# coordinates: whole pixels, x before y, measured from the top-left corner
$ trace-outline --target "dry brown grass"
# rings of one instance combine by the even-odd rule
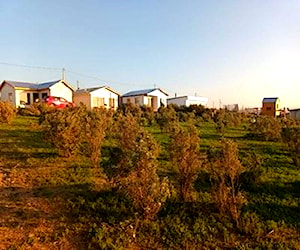
[[[66,212],[65,201],[62,195],[53,193],[51,196],[39,194],[41,188],[43,188],[48,182],[50,191],[54,183],[60,183],[69,169],[68,162],[61,162],[57,161],[57,164],[48,164],[26,167],[21,163],[17,164],[17,160],[10,160],[1,158],[0,163],[0,249],[83,249],[83,246],[79,246],[83,241],[74,240],[79,237],[77,232],[74,233],[67,229],[73,227],[75,223],[66,221]],[[58,191],[54,190],[53,192],[63,192],[62,190]]]

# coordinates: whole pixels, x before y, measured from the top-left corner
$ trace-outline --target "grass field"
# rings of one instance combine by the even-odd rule
[[[138,219],[129,199],[110,187],[105,179],[95,176],[91,169],[88,159],[83,155],[74,158],[66,159],[58,156],[54,148],[44,140],[44,135],[38,124],[38,117],[18,116],[11,125],[0,123],[0,249],[118,249],[122,248],[135,249],[159,249],[163,248],[184,249],[300,249],[300,170],[294,166],[291,158],[282,142],[269,142],[246,138],[247,132],[243,126],[236,128],[226,128],[224,137],[233,140],[237,143],[241,159],[247,154],[254,153],[260,157],[262,162],[259,172],[258,182],[254,185],[244,185],[243,190],[247,198],[247,203],[242,211],[240,228],[236,228],[229,219],[220,217],[213,204],[209,188],[210,184],[205,175],[200,175],[195,185],[198,192],[197,202],[183,203],[171,198],[167,202],[154,221],[142,221]],[[159,126],[153,125],[147,128],[159,143],[161,148],[159,171],[161,176],[172,175],[172,168],[168,161],[168,149],[169,135],[160,131]],[[215,125],[210,122],[200,122],[199,127],[201,151],[204,155],[211,145],[219,147],[221,136],[216,132]],[[111,145],[111,141],[105,141],[103,148],[103,163],[107,158],[107,152]]]

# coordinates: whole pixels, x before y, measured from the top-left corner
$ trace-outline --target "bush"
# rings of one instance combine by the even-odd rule
[[[177,132],[172,135],[169,148],[170,154],[170,161],[174,169],[175,173],[175,177],[178,187],[180,199],[184,201],[190,201],[195,200],[194,193],[194,188],[193,186],[198,174],[199,170],[201,166],[200,155],[200,140],[195,127],[191,126],[187,128],[186,132],[182,128]]]
[[[223,137],[224,135],[226,125],[227,127],[227,122],[225,118],[225,110],[219,109],[221,110],[219,110],[214,113],[213,120],[216,126],[216,128],[217,132],[221,134]]]
[[[136,105],[132,103],[127,103],[119,106],[116,113],[116,116],[123,115],[125,116],[130,115],[138,119],[138,120],[140,119],[142,115],[142,111],[140,107],[141,106]]]
[[[281,125],[278,119],[272,117],[266,116],[260,116],[253,122],[251,122],[250,127],[250,134],[246,135],[248,136],[260,138],[267,141],[277,141],[280,139],[281,133]]]
[[[117,139],[117,145],[119,149],[119,153],[117,165],[117,185],[120,185],[121,189],[130,197],[137,212],[146,220],[154,218],[166,200],[169,195],[169,184],[167,179],[160,180],[159,176],[157,174],[157,159],[159,152],[159,147],[150,134],[141,127],[138,124],[137,120],[131,116],[119,116],[116,122],[115,138]]]
[[[252,152],[253,153],[247,153],[243,156],[242,161],[243,166],[245,167],[245,171],[241,174],[240,179],[240,181],[241,189],[246,190],[252,190],[256,188],[260,180],[263,171],[261,167],[262,165],[262,157],[256,153]]]
[[[143,219],[148,220],[152,220],[156,215],[162,207],[165,202],[170,195],[170,187],[169,182],[167,176],[161,180],[157,174],[156,169],[152,168],[155,166],[145,166],[145,168],[140,168],[134,171],[127,177],[123,179],[121,185],[125,192],[130,198],[136,211],[141,215]]]
[[[35,103],[27,107],[23,108],[19,108],[18,113],[18,114],[26,116],[33,116],[40,117],[46,114],[46,113],[53,112],[56,110],[55,107],[51,107],[44,103]]]
[[[12,123],[13,119],[14,119],[16,114],[16,110],[11,103],[8,102],[4,102],[0,101],[0,123],[8,123],[8,124]]]
[[[93,167],[99,167],[100,158],[101,158],[100,152],[101,146],[105,137],[106,131],[110,124],[111,124],[112,112],[108,111],[105,109],[94,109],[92,110],[88,110],[82,118],[84,126],[83,130],[85,135],[84,138],[89,154]]]
[[[237,148],[236,144],[229,140],[223,140],[222,143],[222,148],[221,152],[216,153],[211,160],[211,169],[215,183],[214,182],[213,196],[218,209],[222,215],[229,215],[234,221],[238,225],[239,218],[242,207],[246,201],[242,194],[239,190],[239,178],[244,169],[240,162],[238,158],[237,152]]]
[[[282,129],[282,133],[281,134],[283,142],[286,144],[287,148],[290,153],[295,166],[300,167],[300,126],[294,125],[291,124]]]
[[[160,107],[157,113],[156,114],[156,121],[160,128],[162,132],[169,132],[173,131],[174,127],[176,127],[178,123],[178,119],[176,113],[176,112],[172,106],[167,106],[169,107]]]
[[[113,151],[110,156],[110,161],[113,165],[110,167],[115,170],[111,175],[123,177],[128,175],[135,167],[135,161],[137,153],[136,149],[138,146],[138,140],[137,135],[140,133],[141,129],[136,118],[129,114],[125,116],[120,114],[114,121],[111,134],[115,142],[115,146]]]
[[[178,111],[177,114],[178,118],[180,122],[186,122],[193,121],[195,118],[195,114],[192,112],[187,113],[182,111]]]
[[[142,106],[141,109],[142,112],[140,122],[141,125],[148,126],[152,125],[155,121],[155,115],[154,111],[152,107]]]
[[[86,114],[86,110],[82,107],[72,109],[56,110],[51,113],[47,113],[44,118],[45,119],[42,124],[45,132],[45,137],[56,149],[59,155],[63,157],[67,157],[75,156],[78,152],[79,149],[82,142],[82,126],[85,125],[82,121],[83,114]]]

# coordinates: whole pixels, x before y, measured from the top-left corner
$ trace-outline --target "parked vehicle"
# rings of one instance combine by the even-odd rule
[[[61,109],[69,107],[75,107],[75,104],[72,102],[67,101],[65,98],[53,96],[48,96],[44,98],[44,103],[45,103],[50,106],[52,106],[56,108]]]
[[[22,109],[26,108],[27,104],[25,101],[20,101],[20,105],[18,106],[21,110]]]

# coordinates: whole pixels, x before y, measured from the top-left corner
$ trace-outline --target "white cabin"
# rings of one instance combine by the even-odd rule
[[[73,100],[73,95],[74,89],[64,80],[59,80],[50,82],[40,83],[33,83],[12,81],[4,80],[0,86],[0,91],[1,101],[7,101],[11,103],[16,107],[20,107],[23,104],[27,104],[29,105],[35,102],[39,102],[40,101],[47,96],[56,96],[65,98],[67,101],[72,102]]]
[[[74,102],[77,106],[81,103],[85,105],[89,108],[102,107],[104,107],[108,109],[116,110],[118,107],[120,94],[110,88],[111,87],[104,86],[100,87],[98,87],[83,89],[79,89],[75,91],[74,96]]]
[[[166,106],[167,104],[167,98],[168,94],[159,88],[155,88],[153,89],[148,89],[144,90],[132,91],[127,93],[122,96],[122,103],[126,104],[127,103],[131,103],[139,106],[143,106],[152,107],[154,111],[156,111],[162,106]]]
[[[208,102],[208,98],[207,97],[189,96],[179,96],[181,97],[176,97],[168,98],[167,100],[167,104],[174,104],[180,106],[187,106],[187,107],[191,105],[199,105],[206,106]]]

